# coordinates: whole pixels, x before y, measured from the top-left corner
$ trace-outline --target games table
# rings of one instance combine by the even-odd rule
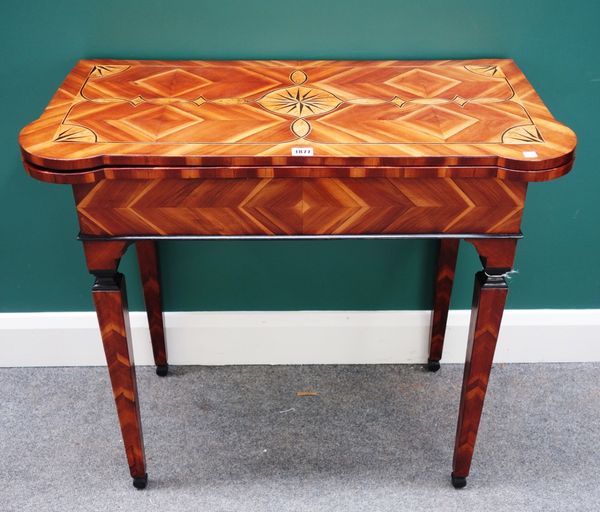
[[[475,275],[475,286],[454,453],[452,484],[458,488],[466,485],[507,293],[506,274],[512,270],[528,183],[555,179],[571,170],[577,138],[571,130],[555,120],[513,61],[505,59],[449,61],[176,61],[82,60],[70,72],[39,119],[24,127],[19,138],[25,168],[34,179],[72,186],[87,266],[95,278],[92,290],[130,471],[135,487],[145,488],[147,477],[123,274],[118,273],[119,260],[130,245],[135,245],[140,267],[157,374],[168,374],[156,241],[177,239],[434,238],[440,241],[428,368],[439,370],[459,240],[471,243],[479,255],[484,269]]]

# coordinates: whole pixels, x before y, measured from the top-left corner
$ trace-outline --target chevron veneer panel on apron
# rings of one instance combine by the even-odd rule
[[[441,233],[518,233],[528,184],[523,182],[494,179],[467,179],[309,178],[304,179],[283,178],[279,179],[206,179],[104,180],[88,185],[73,185],[82,234],[108,236],[137,234],[150,235],[279,235]]]

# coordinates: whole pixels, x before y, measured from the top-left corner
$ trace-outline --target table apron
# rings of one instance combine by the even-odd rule
[[[265,178],[215,179],[166,179],[138,179],[104,180],[90,184],[76,184],[73,188],[82,237],[135,238],[171,237],[190,238],[354,238],[385,237],[430,238],[453,236],[467,237],[472,236],[518,237],[528,183],[494,178]]]

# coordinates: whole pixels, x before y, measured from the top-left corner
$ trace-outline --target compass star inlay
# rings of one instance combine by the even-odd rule
[[[297,117],[306,117],[325,113],[335,109],[343,102],[334,95],[324,90],[314,88],[299,86],[276,90],[270,92],[261,98],[258,103],[268,110],[281,114]]]

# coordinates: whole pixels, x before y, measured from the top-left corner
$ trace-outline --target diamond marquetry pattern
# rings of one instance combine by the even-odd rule
[[[214,179],[103,180],[95,184],[76,186],[77,208],[82,232],[91,235],[126,235],[130,234],[183,235],[287,235],[419,233],[463,233],[467,232],[508,233],[518,232],[526,191],[526,183],[491,179],[416,178],[412,179],[362,178]]]
[[[56,177],[42,174],[36,168],[59,172],[84,171],[112,166],[198,168],[330,166],[384,168],[392,170],[377,176],[399,177],[392,168],[452,166],[451,177],[472,177],[472,166],[499,169],[498,175],[505,179],[541,181],[558,177],[571,168],[577,138],[571,129],[554,119],[522,72],[509,58],[447,61],[180,61],[82,60],[73,68],[40,118],[26,126],[19,135],[20,148],[29,171],[39,179],[52,180]],[[55,176],[62,182],[76,183],[76,176]],[[491,171],[476,171],[477,177],[492,177]]]
[[[165,142],[195,144],[228,143],[280,144],[302,139],[308,142],[331,144],[383,143],[398,144],[423,143],[502,143],[505,133],[511,133],[505,141],[514,144],[542,142],[541,135],[520,103],[499,67],[491,66],[396,66],[348,69],[333,67],[319,72],[247,66],[223,68],[216,64],[210,67],[97,66],[93,68],[55,137],[56,142],[94,141],[101,143],[142,143]],[[225,71],[227,76],[227,89],[222,86]],[[537,136],[523,136],[524,130]],[[79,133],[85,129],[85,140]]]

